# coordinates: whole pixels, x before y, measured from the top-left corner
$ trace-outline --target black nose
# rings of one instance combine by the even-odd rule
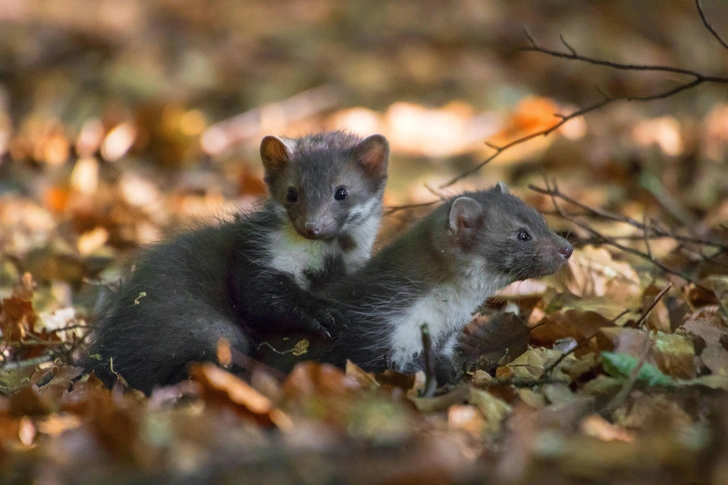
[[[568,245],[562,247],[559,249],[559,253],[565,260],[569,259],[573,252],[573,248],[570,244],[566,244]]]

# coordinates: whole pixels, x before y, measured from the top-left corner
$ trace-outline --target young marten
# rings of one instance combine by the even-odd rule
[[[185,233],[150,249],[137,261],[133,270],[98,321],[87,364],[109,387],[115,380],[115,374],[121,375],[130,386],[149,393],[154,386],[172,383],[186,377],[186,365],[192,361],[216,360],[217,341],[224,336],[238,352],[249,352],[249,338],[262,331],[306,330],[328,337],[337,330],[336,314],[328,304],[309,290],[361,267],[368,259],[380,223],[389,152],[388,142],[379,134],[363,139],[345,132],[328,132],[295,139],[285,139],[269,136],[263,138],[260,149],[270,196],[261,211],[231,221]]]
[[[333,341],[326,342],[301,332],[271,333],[258,342],[252,357],[268,365],[288,372],[297,361],[316,360],[343,367],[348,358],[367,371],[381,372],[388,368],[411,374],[423,367],[421,325],[428,324],[436,357],[436,375],[440,384],[450,380],[454,374],[453,357],[455,346],[463,328],[472,318],[472,314],[487,297],[512,282],[555,273],[572,255],[572,246],[564,239],[549,230],[541,216],[518,198],[509,193],[502,183],[489,190],[466,193],[448,200],[406,234],[374,256],[363,269],[334,283],[322,291],[322,296],[334,301],[350,326]],[[290,350],[304,338],[310,341],[308,352],[295,357]]]

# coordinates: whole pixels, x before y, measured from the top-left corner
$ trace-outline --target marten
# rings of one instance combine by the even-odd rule
[[[549,230],[541,215],[510,193],[503,183],[489,190],[465,193],[449,199],[404,235],[375,255],[365,267],[323,289],[320,295],[331,301],[348,323],[348,328],[330,343],[303,332],[268,332],[252,350],[252,358],[287,373],[298,361],[311,360],[331,363],[344,368],[347,358],[367,371],[381,372],[389,368],[411,374],[423,368],[421,325],[428,324],[436,362],[435,368],[438,384],[448,383],[456,375],[453,354],[463,327],[472,320],[472,315],[488,296],[512,282],[555,273],[571,257],[572,247],[566,240]],[[309,339],[308,352],[298,355],[291,351],[302,339]]]
[[[251,353],[250,340],[260,332],[305,330],[329,339],[340,327],[335,308],[310,291],[358,269],[369,259],[381,217],[389,154],[388,142],[381,134],[362,138],[339,130],[290,139],[267,136],[261,142],[260,151],[270,196],[260,211],[185,233],[161,243],[144,252],[98,319],[86,364],[109,387],[120,374],[130,386],[149,394],[155,385],[170,384],[185,378],[187,363],[194,361],[216,360],[218,340],[224,337],[237,352]]]

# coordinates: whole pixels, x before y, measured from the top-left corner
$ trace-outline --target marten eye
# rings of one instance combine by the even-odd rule
[[[521,241],[525,241],[523,242],[529,241],[533,238],[531,236],[528,232],[524,231],[520,231],[518,235],[518,239]]]
[[[347,196],[348,194],[345,188],[342,187],[337,189],[334,196],[335,200],[339,201],[344,200]]]
[[[298,195],[295,189],[291,188],[289,188],[286,195],[286,200],[290,203],[294,203],[298,201]]]

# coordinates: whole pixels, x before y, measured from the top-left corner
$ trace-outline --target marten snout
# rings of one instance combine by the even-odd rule
[[[573,252],[573,247],[571,244],[567,243],[559,249],[559,253],[564,260],[568,260],[572,254]]]

